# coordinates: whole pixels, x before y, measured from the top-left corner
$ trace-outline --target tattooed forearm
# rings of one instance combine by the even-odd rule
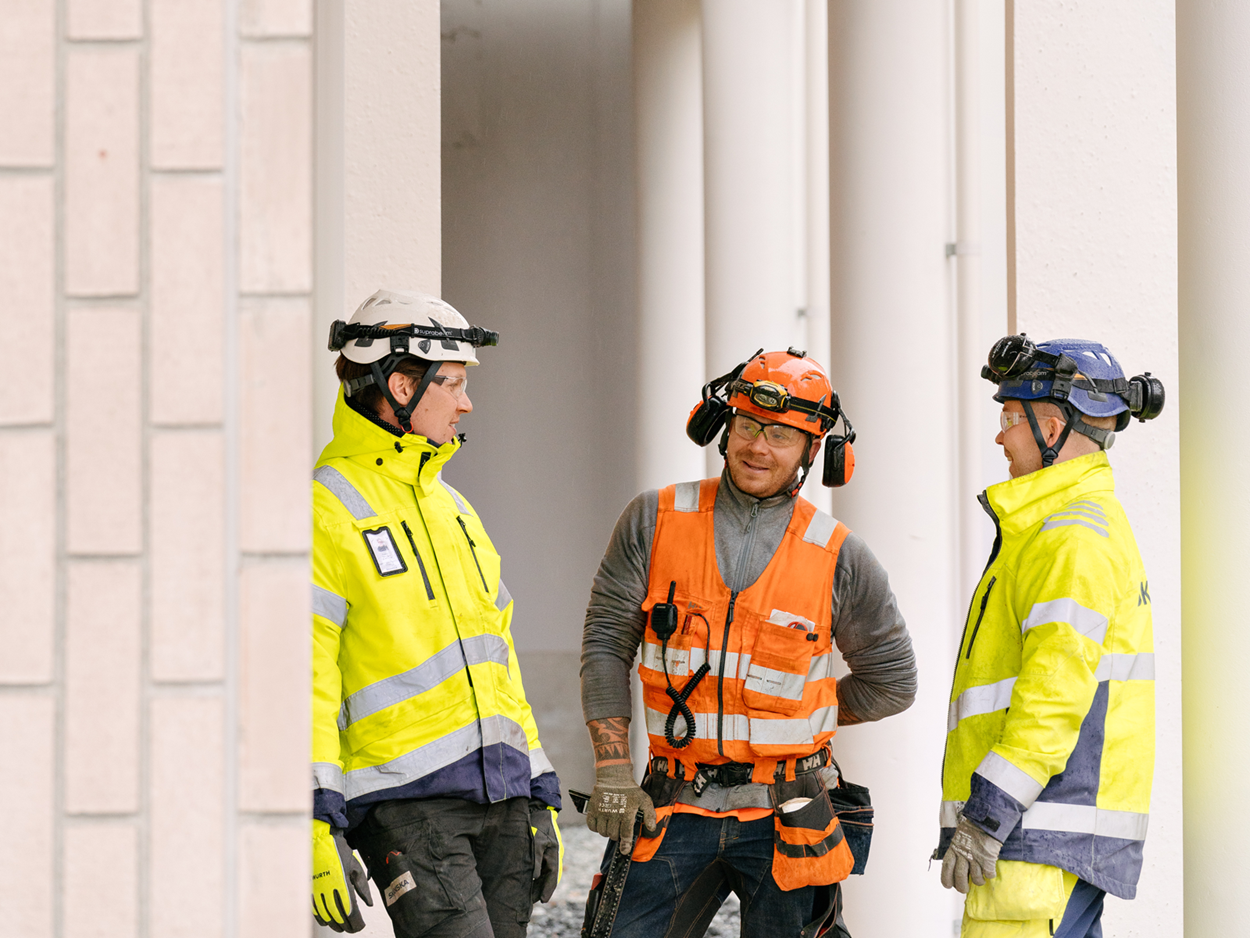
[[[587,723],[594,749],[596,768],[609,765],[631,765],[628,731],[630,720],[625,717],[592,720]]]

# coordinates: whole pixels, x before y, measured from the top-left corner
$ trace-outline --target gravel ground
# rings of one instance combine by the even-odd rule
[[[586,898],[594,875],[599,869],[606,843],[605,839],[582,826],[561,828],[565,844],[565,868],[561,883],[549,903],[535,905],[528,932],[528,938],[576,938],[580,935]],[[731,894],[706,933],[709,938],[738,938],[740,931],[739,905],[737,897]]]

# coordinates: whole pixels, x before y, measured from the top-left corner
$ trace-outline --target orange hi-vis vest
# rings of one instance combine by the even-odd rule
[[[715,550],[714,507],[720,479],[709,479],[661,489],[651,557],[648,594],[642,608],[648,615],[640,670],[652,753],[667,758],[670,776],[681,763],[686,780],[695,777],[696,764],[755,763],[752,782],[772,784],[780,762],[787,780],[795,779],[794,762],[827,746],[837,729],[836,652],[832,643],[831,600],[837,557],[849,529],[798,496],[791,519],[777,550],[756,582],[740,592],[732,592],[720,576]],[[688,745],[676,749],[665,740],[665,724],[674,702],[667,692],[670,683],[679,692],[705,660],[711,668],[686,701],[695,718],[695,735]],[[673,583],[673,602],[678,607],[678,629],[664,647],[650,624],[650,609],[667,600]],[[676,737],[684,736],[685,720],[676,720]]]

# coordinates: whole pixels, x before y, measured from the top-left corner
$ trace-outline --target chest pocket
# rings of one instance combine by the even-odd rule
[[[795,615],[785,624],[779,624],[776,614],[771,620],[760,622],[743,687],[743,701],[749,709],[792,715],[801,707],[813,653],[818,643],[814,624]]]

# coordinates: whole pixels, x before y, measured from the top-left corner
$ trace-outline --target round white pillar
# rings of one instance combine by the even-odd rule
[[[1250,634],[1245,627],[1243,581],[1250,562],[1250,503],[1245,494],[1250,468],[1250,437],[1227,416],[1237,413],[1250,333],[1247,299],[1250,295],[1250,185],[1245,176],[1250,160],[1250,128],[1243,117],[1250,106],[1250,64],[1243,53],[1250,41],[1250,7],[1236,0],[1176,5],[1179,234],[1179,278],[1181,548],[1184,577],[1183,614],[1184,856],[1184,930],[1187,935],[1229,935],[1244,927],[1244,845],[1250,833],[1250,820],[1240,808],[1250,775],[1250,757],[1244,741],[1250,728],[1250,683],[1245,680],[1244,663],[1250,656]],[[1177,868],[1169,861],[1175,890]]]
[[[640,490],[703,477],[704,453],[685,436],[685,422],[704,384],[704,225],[701,32],[699,0],[634,0],[632,24],[637,188],[639,353],[638,358],[638,480]]]
[[[949,938],[957,906],[927,862],[938,840],[939,775],[946,732],[946,714],[959,620],[967,599],[954,589],[956,562],[955,448],[958,426],[949,262],[944,249],[950,235],[949,168],[948,5],[940,0],[875,0],[871,3],[837,3],[830,6],[833,378],[859,435],[856,473],[849,485],[833,494],[834,514],[865,539],[887,571],[914,643],[920,675],[918,698],[910,710],[879,723],[842,728],[834,748],[849,779],[870,786],[877,812],[872,855],[866,874],[845,884],[847,924],[855,938]]]

